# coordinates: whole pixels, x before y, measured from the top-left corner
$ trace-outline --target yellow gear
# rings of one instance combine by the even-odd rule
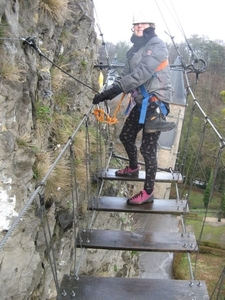
[[[104,79],[104,75],[103,75],[102,71],[100,71],[98,81],[99,87],[99,91],[101,91],[103,86]]]

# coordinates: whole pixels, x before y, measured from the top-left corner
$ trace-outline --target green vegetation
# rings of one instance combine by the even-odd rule
[[[221,207],[221,198],[223,194],[218,192],[214,193],[209,205],[209,207],[206,220],[204,216],[206,211],[204,203],[205,190],[200,188],[195,187],[190,193],[189,200],[190,213],[186,215],[185,220],[187,231],[194,233],[199,244],[199,253],[191,253],[191,264],[195,279],[198,280],[205,281],[209,295],[211,296],[222,272],[225,264],[225,226],[224,219],[219,220],[219,214]],[[179,253],[174,255],[173,268],[173,274],[175,279],[186,280],[190,280],[190,271],[188,258],[186,254]],[[219,300],[223,300],[225,298],[219,298]]]
[[[49,106],[45,105],[39,101],[39,103],[38,101],[35,107],[36,109],[36,115],[39,120],[43,122],[51,122],[51,110]]]
[[[139,251],[132,250],[131,253],[131,257],[136,256],[137,256],[139,255]]]
[[[190,191],[189,200],[189,207],[192,212],[200,212],[204,215],[205,209],[203,200],[204,194],[204,190],[200,188],[196,187],[192,187],[194,188]],[[211,200],[209,204],[209,209],[208,214],[211,216],[217,216],[218,212],[220,211],[222,194],[219,192],[214,192]],[[176,190],[175,192],[173,185],[171,188],[171,193],[170,198],[172,199],[176,198]],[[186,189],[179,195],[184,195],[188,193],[187,189]]]
[[[186,178],[186,184],[190,185],[194,179],[199,179],[208,182],[210,177],[211,170],[215,170],[217,156],[219,151],[220,141],[216,135],[214,129],[206,122],[206,118],[194,103],[192,95],[187,98],[187,108],[185,112],[185,118],[183,126],[180,144],[180,158],[179,166],[185,160],[183,174]],[[225,74],[224,62],[225,57],[224,44],[217,42],[210,41],[205,37],[201,37],[194,35],[189,40],[195,52],[205,61],[207,67],[206,72],[202,73],[197,80],[195,74],[189,76],[190,85],[194,93],[198,103],[212,122],[223,138],[225,135],[224,116]],[[220,164],[218,165],[217,176],[215,184],[215,190],[221,192],[225,184],[225,152],[223,151],[220,158]],[[186,44],[182,42],[179,46],[179,51],[185,61],[191,61],[190,52]],[[168,45],[169,49],[170,61],[174,62],[177,57],[176,51],[172,45]]]
[[[118,268],[117,265],[114,265],[114,272],[118,272]]]
[[[208,183],[204,192],[203,200],[204,204],[204,207],[207,208],[209,204],[210,200],[211,193],[213,180],[213,173],[211,170],[210,177]]]
[[[215,244],[216,245],[217,243],[217,248],[224,246],[225,249],[225,224],[223,225],[222,225],[218,223],[218,226],[213,225],[207,222],[204,225],[203,233],[202,234],[201,241],[205,241],[210,242],[214,245]],[[199,238],[201,231],[203,223],[203,218],[200,222],[200,220],[195,220],[187,219],[186,221],[186,225],[191,227],[195,234],[197,240]]]
[[[69,98],[66,92],[62,91],[59,91],[54,97],[55,103],[60,109],[62,112],[66,112],[68,108],[69,100]]]
[[[87,62],[85,60],[81,60],[81,64],[80,62],[82,68],[86,68],[87,66]]]
[[[196,281],[197,280],[205,281],[209,295],[211,296],[217,283],[221,273],[223,270],[225,263],[225,251],[220,255],[213,255],[209,253],[207,255],[206,253],[202,254],[202,253],[198,254],[198,262],[195,270],[195,264],[196,254],[192,254],[191,257],[192,265],[192,269],[195,274]],[[173,267],[174,277],[175,279],[186,280],[190,280],[189,265],[187,255],[179,253],[175,255]],[[223,296],[217,300],[224,300]]]
[[[221,207],[221,212],[220,217],[225,217],[225,191],[224,191],[221,197],[221,206],[220,209]]]

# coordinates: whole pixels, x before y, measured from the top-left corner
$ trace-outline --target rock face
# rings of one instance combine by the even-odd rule
[[[52,147],[51,128],[50,122],[45,122],[44,129],[39,126],[40,119],[51,120],[56,111],[67,110],[69,114],[76,112],[85,112],[90,105],[94,92],[73,79],[77,78],[89,86],[94,87],[97,81],[94,66],[96,60],[97,50],[96,34],[94,30],[93,4],[91,0],[57,0],[53,1],[33,0],[1,0],[0,6],[0,140],[0,241],[5,236],[14,220],[35,189],[36,164],[39,153],[45,153]],[[34,203],[28,211],[0,252],[0,299],[22,300],[29,299],[56,299],[56,290],[46,254],[46,246],[37,207]],[[60,213],[53,200],[49,205],[48,210],[49,224],[52,234],[59,238],[57,263],[59,280],[66,273],[70,272],[70,258],[73,247],[69,222],[61,227],[57,225],[60,220]],[[71,77],[58,70],[54,64],[64,69]],[[66,95],[66,104],[62,107],[63,95]]]

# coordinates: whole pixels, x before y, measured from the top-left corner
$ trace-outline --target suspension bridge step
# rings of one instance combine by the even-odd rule
[[[145,171],[139,171],[139,176],[137,177],[130,177],[116,176],[115,173],[118,169],[105,169],[100,171],[99,176],[100,179],[109,180],[131,181],[144,181],[145,179]],[[181,174],[179,173],[171,173],[163,171],[159,171],[161,172],[157,172],[156,175],[155,181],[158,182],[174,182],[181,183],[183,182],[183,178]]]
[[[77,247],[100,249],[122,250],[131,251],[135,251],[158,252],[156,251],[165,252],[184,252],[197,251],[198,249],[194,233],[186,233],[182,234],[179,232],[162,233],[160,232],[137,232],[117,230],[105,230],[100,229],[96,230],[87,230],[80,233],[77,238]]]
[[[74,275],[70,276],[64,274],[59,290],[59,294],[56,300],[70,300],[74,299],[81,300],[141,300],[145,299],[148,300],[160,300],[164,299],[181,300],[199,299],[209,300],[209,298],[205,282],[193,281],[190,285],[190,281],[184,280],[153,279],[133,278],[111,277],[96,277],[80,276],[78,280]]]
[[[188,213],[189,209],[186,200],[166,199],[155,199],[154,202],[142,204],[143,205],[126,205],[127,198],[123,197],[116,197],[103,196],[99,197],[95,197],[89,201],[88,210],[104,211],[127,212],[138,213],[173,214],[179,215],[183,213]]]

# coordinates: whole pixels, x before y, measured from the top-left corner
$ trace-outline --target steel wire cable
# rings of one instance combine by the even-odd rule
[[[39,194],[41,206],[41,216],[42,224],[44,235],[46,247],[47,254],[52,272],[55,285],[56,286],[57,294],[59,293],[59,285],[57,273],[56,260],[53,247],[53,242],[51,238],[51,232],[49,223],[45,207],[44,198],[44,194]],[[50,243],[48,240],[47,234],[49,237]],[[51,254],[52,252],[52,256],[51,258]]]

